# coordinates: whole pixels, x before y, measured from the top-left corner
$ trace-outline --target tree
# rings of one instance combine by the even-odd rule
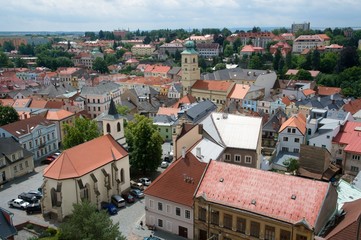
[[[113,64],[117,64],[118,62],[118,61],[117,57],[113,54],[107,54],[105,57],[105,61],[108,66]]]
[[[232,47],[233,45],[233,52],[239,54],[242,44],[241,39],[239,37],[233,42]]]
[[[66,133],[63,140],[63,145],[64,149],[67,149],[98,137],[100,136],[100,133],[96,122],[85,118],[77,117],[75,121],[74,125],[72,126],[68,124],[64,124],[63,126]]]
[[[263,68],[263,64],[262,59],[259,55],[253,55],[250,57],[249,66],[247,66],[251,69],[261,69]]]
[[[94,60],[93,65],[93,70],[97,71],[104,74],[105,73],[109,73],[109,69],[108,69],[106,61],[100,57],[98,57]]]
[[[278,70],[279,62],[282,57],[280,49],[277,49],[275,55],[274,54],[273,64],[273,68],[276,72]]]
[[[313,78],[310,72],[306,70],[302,69],[300,69],[296,75],[296,80],[311,80],[309,81],[313,80]]]
[[[18,121],[19,120],[19,116],[16,110],[12,107],[8,106],[4,106],[0,105],[0,126],[1,126]]]
[[[175,61],[179,62],[181,59],[181,54],[179,50],[177,48],[176,50],[174,56]]]
[[[101,30],[100,30],[98,35],[99,37],[99,39],[104,39],[104,32]]]
[[[59,58],[55,58],[56,68],[61,67],[70,67],[74,66],[74,63],[67,57],[57,57]]]
[[[286,160],[282,163],[287,167],[287,171],[289,172],[293,172],[298,170],[299,166],[298,160],[293,158],[290,158]]]
[[[15,50],[15,47],[12,41],[6,41],[4,42],[2,47],[4,52],[12,52],[10,51]]]
[[[59,240],[68,240],[79,239],[96,240],[101,239],[108,240],[112,240],[116,239],[120,240],[124,240],[126,239],[119,230],[119,223],[114,224],[106,211],[102,210],[98,211],[96,206],[88,201],[84,201],[79,204],[73,204],[73,211],[71,216],[60,225],[60,231]]]
[[[128,107],[127,106],[118,104],[116,107],[117,110],[119,114],[123,115],[127,115],[130,111]]]
[[[323,73],[331,73],[335,71],[335,68],[337,64],[338,60],[338,54],[333,52],[325,52],[321,57],[320,61],[320,65],[319,70]]]
[[[320,53],[316,48],[312,53],[312,69],[315,70],[319,70],[320,66]]]
[[[146,36],[143,41],[144,44],[149,44],[151,42],[151,38],[148,36]]]
[[[291,51],[287,53],[285,59],[285,65],[287,69],[292,69],[293,67],[292,59],[292,55]]]
[[[222,69],[226,69],[226,64],[224,63],[217,63],[215,66],[215,71],[222,70]]]
[[[229,44],[225,47],[224,51],[224,55],[225,57],[229,57],[233,55],[233,47]]]
[[[161,162],[162,150],[162,146],[163,140],[157,130],[157,127],[153,124],[152,120],[142,115],[136,114],[134,120],[128,123],[125,130],[125,134],[128,144],[129,148],[130,162],[131,167],[136,170],[141,170],[144,174],[148,171],[155,171]]]
[[[1,52],[0,53],[0,68],[7,67],[8,67],[8,66],[10,62],[9,58],[5,53]]]
[[[350,68],[354,66],[358,66],[359,64],[359,58],[357,53],[356,48],[352,47],[347,47],[343,48],[340,54],[339,62],[338,63],[338,67],[339,73],[347,68]]]
[[[15,67],[20,68],[26,68],[27,66],[27,64],[25,60],[19,57],[16,57],[14,61]]]
[[[122,58],[124,54],[126,51],[126,50],[122,48],[122,49],[117,50],[115,54],[117,58],[118,59]]]

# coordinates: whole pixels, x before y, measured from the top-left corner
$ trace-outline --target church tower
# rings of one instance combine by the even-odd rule
[[[127,147],[126,140],[124,134],[124,121],[123,116],[119,114],[117,110],[114,102],[113,99],[111,99],[109,108],[107,113],[105,112],[99,115],[96,119],[98,123],[98,125],[101,129],[103,135],[109,134],[121,145],[126,148]]]
[[[191,88],[194,83],[198,80],[200,79],[200,70],[198,66],[198,52],[194,50],[195,46],[195,45],[193,41],[187,41],[185,44],[186,49],[181,53],[182,80],[181,80],[183,87],[183,96],[188,95],[186,94],[191,94]]]

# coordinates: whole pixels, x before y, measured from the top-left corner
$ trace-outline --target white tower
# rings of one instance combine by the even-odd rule
[[[182,57],[181,61],[182,73],[182,80],[181,80],[183,87],[183,96],[188,95],[186,94],[191,94],[191,88],[194,83],[198,80],[200,79],[200,70],[198,66],[198,52],[194,50],[195,45],[193,41],[187,41],[185,44],[186,49],[181,53]]]

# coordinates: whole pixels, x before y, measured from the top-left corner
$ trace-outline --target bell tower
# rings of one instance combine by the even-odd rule
[[[183,86],[183,96],[188,95],[186,94],[191,94],[191,88],[194,83],[198,80],[200,79],[200,70],[198,66],[198,53],[195,49],[195,45],[193,41],[187,41],[185,44],[186,49],[181,53],[181,59],[182,77],[181,81]]]

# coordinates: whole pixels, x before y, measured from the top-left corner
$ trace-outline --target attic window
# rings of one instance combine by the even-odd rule
[[[256,200],[254,198],[251,202],[252,205],[256,205]]]
[[[294,194],[292,194],[291,199],[295,200],[296,199],[296,195]]]
[[[220,178],[220,180],[218,181],[223,182],[224,180],[224,178]]]

